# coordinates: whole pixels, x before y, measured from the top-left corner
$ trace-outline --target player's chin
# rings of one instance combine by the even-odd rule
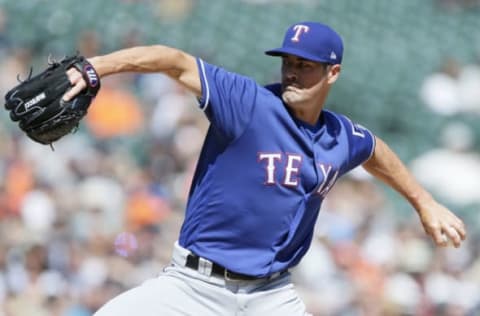
[[[302,97],[297,93],[293,91],[284,91],[282,94],[282,99],[287,105],[294,106],[294,105],[299,103],[302,102]]]

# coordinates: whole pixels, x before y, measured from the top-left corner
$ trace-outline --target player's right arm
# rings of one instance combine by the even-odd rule
[[[105,55],[93,57],[88,59],[95,69],[100,77],[104,77],[112,74],[128,72],[141,73],[164,73],[191,91],[197,96],[201,96],[201,83],[197,66],[196,58],[180,50],[166,46],[158,45],[152,46],[141,46],[124,49]],[[68,101],[85,88],[86,84],[79,72],[74,69],[70,69],[67,74],[73,85],[72,89],[64,95],[64,99]]]

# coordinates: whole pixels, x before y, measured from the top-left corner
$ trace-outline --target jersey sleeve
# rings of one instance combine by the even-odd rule
[[[244,131],[251,119],[252,114],[256,101],[256,97],[259,87],[253,79],[230,72],[220,67],[206,63],[201,59],[197,57],[197,61],[202,89],[202,95],[199,101],[199,106],[204,112],[214,128],[230,140],[236,139]]]
[[[351,170],[367,161],[374,153],[375,145],[375,138],[372,132],[366,128],[359,124],[354,123],[347,117],[343,115],[340,115],[340,120],[345,130],[346,135],[348,139],[348,161],[344,172]]]

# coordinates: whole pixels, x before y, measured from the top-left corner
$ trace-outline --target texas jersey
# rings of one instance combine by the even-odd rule
[[[355,124],[345,116],[327,110],[323,110],[316,125],[312,126],[295,118],[281,99],[279,84],[263,87],[250,78],[239,75],[197,59],[198,68],[202,85],[202,96],[198,103],[211,123],[201,152],[192,183],[184,221],[179,238],[180,245],[203,257],[222,265],[231,271],[261,277],[295,266],[308,250],[313,236],[314,226],[323,199],[339,177],[369,159],[374,149],[374,137],[366,128]]]

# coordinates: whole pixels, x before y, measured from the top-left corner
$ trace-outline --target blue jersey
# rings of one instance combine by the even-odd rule
[[[250,78],[239,75],[197,59],[202,86],[200,106],[211,123],[202,149],[192,183],[184,221],[179,238],[180,245],[235,272],[262,277],[295,266],[304,255],[310,246],[316,221],[321,204],[325,196],[339,177],[369,159],[374,149],[374,137],[367,129],[353,123],[346,117],[324,109],[317,124],[312,126],[295,118],[280,98],[280,84],[263,87]]]

